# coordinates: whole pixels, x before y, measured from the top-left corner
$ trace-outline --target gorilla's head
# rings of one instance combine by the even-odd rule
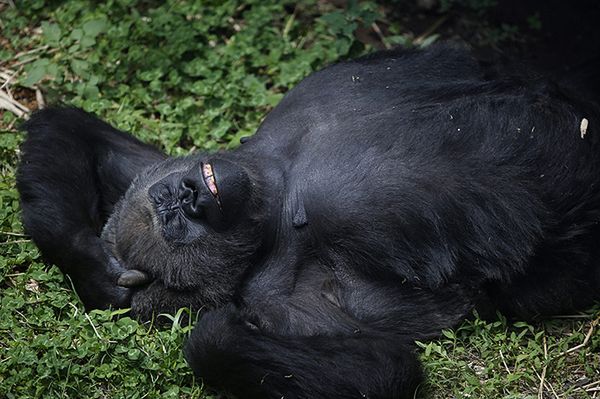
[[[240,277],[260,248],[264,205],[262,201],[260,178],[234,160],[227,160],[217,155],[212,157],[196,156],[168,159],[145,170],[135,179],[124,196],[116,206],[103,231],[102,236],[116,259],[127,269],[142,271],[129,274],[120,284],[135,287],[132,303],[132,311],[143,318],[151,316],[152,311],[172,311],[182,306],[213,307],[223,303],[229,299]]]

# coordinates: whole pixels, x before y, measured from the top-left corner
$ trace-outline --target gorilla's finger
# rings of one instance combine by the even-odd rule
[[[113,286],[109,292],[107,296],[110,300],[106,307],[121,308],[127,308],[131,307],[131,298],[133,291],[129,288],[122,287],[118,286]]]
[[[124,287],[132,288],[143,285],[148,283],[151,279],[149,275],[139,270],[132,269],[126,271],[119,276],[117,283],[118,285]]]

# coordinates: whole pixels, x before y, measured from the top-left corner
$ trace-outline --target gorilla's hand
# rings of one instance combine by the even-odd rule
[[[76,241],[75,247],[82,249],[73,260],[77,260],[77,265],[73,264],[68,273],[78,294],[88,310],[92,309],[123,308],[130,307],[132,294],[132,288],[136,287],[147,282],[148,277],[140,272],[126,269],[110,252],[98,237],[88,237]]]
[[[206,301],[202,295],[198,295],[197,290],[177,290],[166,288],[161,280],[153,280],[153,281],[133,289],[130,304],[132,316],[142,320],[150,320],[163,313],[170,314],[174,314],[181,308],[187,308],[194,312],[203,311],[214,308],[214,304]]]

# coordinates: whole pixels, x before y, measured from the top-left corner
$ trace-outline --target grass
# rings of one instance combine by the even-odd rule
[[[166,317],[168,327],[159,328],[124,317],[116,318],[123,311],[84,311],[70,285],[55,266],[45,264],[21,227],[17,192],[14,185],[22,133],[17,131],[21,110],[37,108],[40,102],[73,104],[94,112],[121,128],[178,156],[196,149],[213,150],[235,146],[239,138],[252,133],[265,115],[294,84],[311,72],[333,61],[372,51],[372,45],[427,44],[436,39],[435,31],[423,38],[386,19],[386,8],[372,2],[351,3],[343,10],[326,2],[261,0],[247,1],[159,1],[113,0],[105,2],[85,1],[28,0],[17,2],[0,2],[0,87],[23,107],[0,113],[0,397],[15,398],[209,398],[200,381],[195,380],[181,355],[181,344],[191,328],[182,326],[186,311]],[[487,322],[474,318],[452,331],[445,331],[441,340],[420,344],[428,379],[426,390],[434,398],[600,398],[600,308],[580,314],[533,324],[507,322],[502,316]],[[375,41],[357,39],[356,30],[370,28]],[[491,7],[493,2],[471,1],[478,19],[483,7]],[[449,9],[460,1],[442,2]]]

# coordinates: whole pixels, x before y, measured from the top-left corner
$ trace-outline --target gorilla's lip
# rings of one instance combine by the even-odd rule
[[[213,169],[211,163],[201,163],[201,169],[203,180],[206,186],[216,202],[220,210],[222,211],[222,205],[217,184]]]

